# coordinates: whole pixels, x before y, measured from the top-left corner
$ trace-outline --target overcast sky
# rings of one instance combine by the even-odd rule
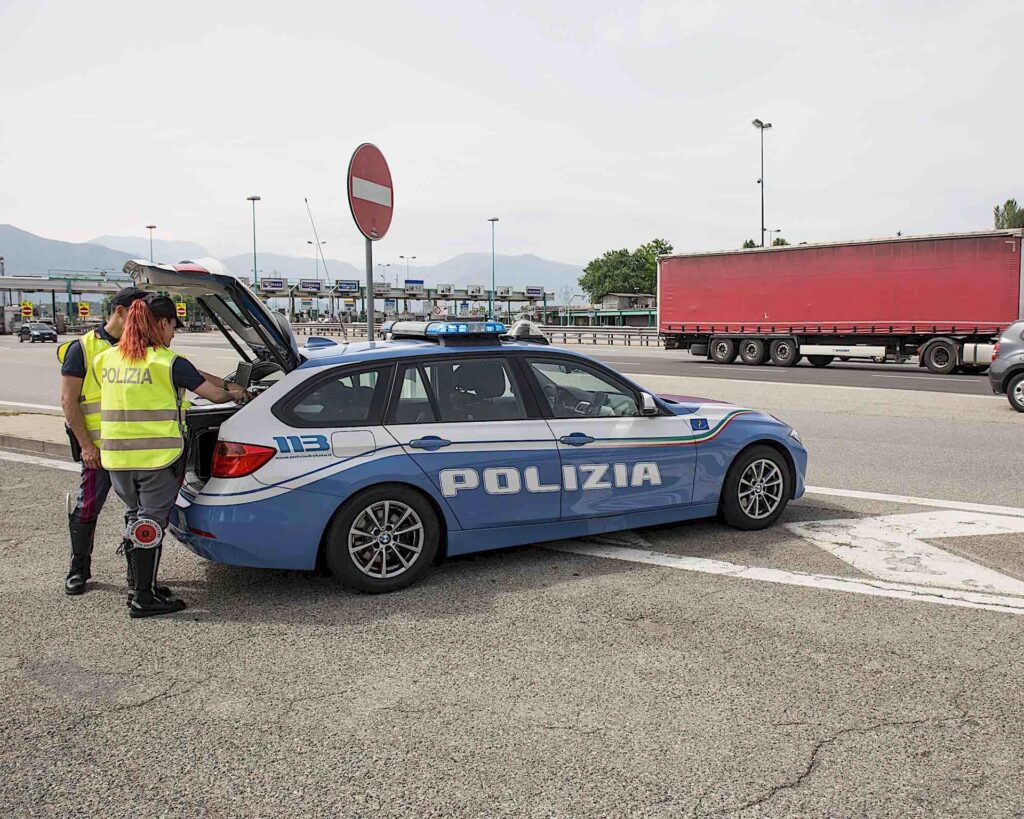
[[[351,151],[364,140],[377,144],[388,158],[395,182],[396,214],[389,235],[376,245],[376,261],[407,254],[431,264],[463,251],[490,251],[489,216],[498,216],[497,250],[582,263],[608,249],[665,237],[683,252],[736,247],[759,232],[759,137],[753,117],[774,123],[765,135],[766,223],[795,243],[992,227],[992,206],[1012,196],[1024,200],[1021,140],[1024,112],[1020,89],[1024,3],[903,0],[864,2],[488,2],[142,2],[0,1],[0,220],[48,237],[81,242],[101,234],[145,235],[144,224],[155,222],[158,237],[198,241],[220,256],[247,251],[252,242],[249,194],[258,194],[257,239],[261,250],[304,255],[311,234],[302,198],[308,196],[329,256],[361,262],[363,249],[345,200],[344,178]]]

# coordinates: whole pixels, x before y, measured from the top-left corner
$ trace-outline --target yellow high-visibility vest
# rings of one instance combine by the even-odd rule
[[[112,346],[109,342],[99,336],[95,330],[89,330],[78,339],[82,348],[86,370],[78,401],[90,439],[99,447],[101,432],[100,401],[100,385],[98,380],[89,376],[95,357]],[[63,364],[72,341],[59,345],[57,352],[58,360]]]
[[[98,354],[93,364],[94,377],[98,379],[101,390],[101,461],[104,468],[111,471],[134,470],[156,470],[172,464],[183,452],[183,390],[175,389],[172,379],[172,365],[177,356],[165,347],[149,347],[143,360],[127,360],[117,346]]]

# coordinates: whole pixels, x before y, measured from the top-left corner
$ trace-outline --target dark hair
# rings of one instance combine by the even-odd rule
[[[135,301],[146,298],[147,292],[135,287],[126,287],[117,292],[112,299],[111,304],[112,310],[120,305],[128,309]]]

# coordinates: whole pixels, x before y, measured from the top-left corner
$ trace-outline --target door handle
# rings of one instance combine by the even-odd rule
[[[435,436],[431,435],[409,441],[409,447],[430,451],[434,451],[451,445],[451,441]]]
[[[563,436],[559,438],[559,442],[571,446],[581,446],[595,442],[595,438],[581,433],[572,433],[569,435]]]

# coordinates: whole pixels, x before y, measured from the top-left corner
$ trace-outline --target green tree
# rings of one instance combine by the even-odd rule
[[[1024,228],[1024,209],[1020,208],[1015,199],[1008,199],[1002,207],[998,206],[994,207],[994,225],[996,229]]]
[[[656,286],[657,256],[671,252],[673,248],[670,243],[662,239],[654,239],[631,252],[625,248],[607,251],[600,257],[589,262],[584,269],[584,274],[578,280],[581,287],[594,303],[610,292],[641,293],[653,293]]]
[[[790,243],[782,237],[777,237],[772,241],[772,246],[788,246]]]
[[[757,243],[752,239],[748,239],[743,242],[742,249],[749,249],[758,247]]]

